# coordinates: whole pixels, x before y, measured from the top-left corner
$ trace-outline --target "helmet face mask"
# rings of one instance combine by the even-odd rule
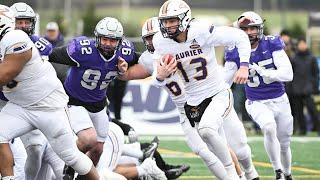
[[[253,26],[242,26],[239,28],[246,32],[249,38],[251,45],[255,44],[257,42],[261,39],[263,32],[263,27],[261,28],[260,26],[256,26],[252,25]]]
[[[16,27],[14,28],[19,29],[23,31],[29,35],[29,36],[34,34],[35,28],[35,22],[36,22],[35,18],[16,18]],[[27,25],[21,26],[19,22],[21,22],[22,21],[29,21],[29,25]],[[25,24],[27,24],[26,22]]]
[[[96,46],[102,55],[108,60],[115,56],[116,52],[120,47],[122,42],[123,34],[123,28],[121,24],[117,19],[109,17],[107,17],[99,21],[95,28],[95,32],[94,32],[96,40]],[[105,41],[109,41],[111,43],[104,43]]]
[[[10,7],[14,14],[16,22],[16,29],[18,29],[22,30],[30,36],[34,34],[36,21],[36,16],[33,9],[28,5],[25,3],[20,2],[14,4]],[[19,22],[24,21],[22,20],[31,22],[30,23],[30,25],[26,26],[19,26]]]
[[[159,19],[160,29],[164,37],[172,38],[176,38],[180,33],[184,31],[183,28],[181,19],[175,17],[173,18],[163,18]],[[177,24],[175,25],[167,26],[168,22],[170,22],[170,24]]]
[[[146,36],[142,37],[144,44],[147,50],[151,53],[152,53],[156,50],[155,49],[153,45],[152,41],[154,34],[153,34]]]
[[[97,47],[102,55],[107,59],[113,58],[111,57],[114,56],[116,51],[119,47],[122,41],[121,40],[121,39],[112,38],[105,36],[99,36],[95,38],[98,45],[98,47]],[[108,41],[113,43],[111,43],[105,44],[104,41]],[[107,40],[108,39],[110,40]],[[115,45],[112,45],[113,44]]]
[[[147,19],[144,24],[142,28],[142,32],[141,33],[142,39],[147,50],[151,53],[153,53],[155,49],[154,48],[152,40],[154,35],[158,32],[160,31],[158,17],[153,17],[148,19]]]

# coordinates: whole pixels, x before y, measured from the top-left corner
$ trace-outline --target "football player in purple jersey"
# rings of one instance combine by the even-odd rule
[[[87,153],[96,166],[103,151],[103,144],[107,136],[109,120],[106,111],[106,92],[108,85],[112,80],[126,71],[129,64],[139,58],[135,51],[132,43],[124,38],[122,25],[116,18],[106,17],[98,22],[95,29],[95,39],[91,39],[83,36],[72,39],[66,46],[56,48],[49,57],[49,61],[71,66],[70,71],[64,83],[65,90],[69,96],[69,105],[71,121],[71,126],[78,137],[77,144],[79,149],[83,152]]]
[[[282,179],[291,180],[291,157],[290,140],[293,130],[293,118],[291,114],[291,110],[287,95],[285,92],[284,83],[293,79],[293,73],[290,61],[284,50],[284,44],[279,36],[267,36],[263,34],[264,20],[257,14],[253,12],[244,12],[234,24],[247,33],[249,37],[252,49],[251,53],[249,69],[249,80],[245,87],[246,95],[247,99],[245,105],[247,111],[252,118],[261,128],[264,136],[264,145],[276,175],[276,179]],[[239,67],[239,57],[237,47],[233,49],[227,49],[225,55],[226,62],[225,66],[226,78],[227,82],[232,83],[232,78]]]

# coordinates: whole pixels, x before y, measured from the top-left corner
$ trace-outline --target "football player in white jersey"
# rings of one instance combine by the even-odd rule
[[[198,22],[192,19],[190,7],[183,0],[169,0],[164,3],[160,9],[159,14],[159,20],[161,33],[155,34],[153,40],[155,59],[159,59],[168,54],[172,55],[176,58],[179,77],[184,84],[186,97],[187,102],[184,107],[187,116],[191,124],[196,127],[201,137],[208,147],[219,159],[227,170],[229,178],[236,179],[236,174],[227,145],[223,138],[219,133],[223,130],[222,126],[223,122],[233,108],[233,103],[232,94],[228,86],[224,81],[223,77],[223,73],[218,64],[215,55],[214,46],[225,46],[229,48],[238,47],[240,56],[241,66],[237,72],[234,79],[235,83],[245,83],[248,78],[248,63],[250,56],[250,43],[247,35],[235,28],[222,26],[218,27],[210,26]],[[157,81],[164,81],[166,77],[158,74]]]
[[[64,162],[55,154],[47,140],[43,134],[39,130],[35,130],[20,137],[23,143],[26,150],[28,156],[24,166],[25,170],[26,180],[33,179],[42,179],[46,177],[37,176],[40,174],[46,174],[39,171],[46,168],[41,168],[41,166],[48,166],[48,168],[52,167],[53,171],[55,174],[56,178],[61,179],[63,168]],[[36,19],[36,15],[33,9],[27,4],[22,2],[14,3],[10,8],[15,14],[16,29],[22,30],[29,35],[30,38],[38,49],[42,58],[46,58],[50,54],[52,50],[52,46],[49,42],[42,38],[36,35],[34,35]]]
[[[39,52],[26,33],[20,30],[14,30],[15,24],[14,14],[10,8],[0,4],[0,62],[0,86],[2,86],[5,97],[9,100],[0,113],[0,172],[4,180],[14,179],[12,153],[8,144],[11,139],[18,137],[37,128],[44,133],[57,155],[80,174],[85,175],[91,179],[99,179],[99,176],[90,159],[78,150],[69,124],[67,104],[68,99],[61,83],[57,78],[54,70],[50,63],[41,59]]]
[[[187,139],[187,143],[192,150],[202,158],[212,173],[218,176],[218,178],[223,179],[223,177],[227,172],[222,170],[224,169],[222,164],[216,163],[218,160],[214,154],[209,150],[197,132],[196,128],[192,127],[185,114],[184,105],[186,101],[185,97],[184,86],[177,74],[173,74],[166,80],[166,84],[163,86],[168,93],[180,112],[180,123]],[[235,152],[244,168],[246,177],[251,180],[259,177],[253,165],[251,159],[251,150],[247,143],[245,131],[233,108],[230,113],[226,118],[223,125],[226,132],[227,140],[230,146]],[[130,68],[121,78],[125,80],[132,79],[139,79],[148,77],[155,73],[154,69],[156,68],[157,62],[153,61],[152,55],[154,51],[152,40],[154,34],[159,31],[158,17],[147,19],[142,29],[142,38],[147,50],[140,56],[139,63]],[[165,63],[157,69],[163,71],[165,68],[169,67],[174,63],[172,62],[167,65]]]
[[[249,80],[245,86],[246,95],[247,99],[245,105],[247,111],[255,122],[259,125],[264,135],[264,145],[276,175],[276,179],[281,179],[292,180],[291,171],[291,157],[290,140],[293,130],[293,118],[291,114],[291,110],[288,98],[286,94],[283,82],[291,81],[293,77],[293,73],[290,61],[284,50],[285,45],[279,36],[263,35],[264,20],[255,12],[249,11],[243,13],[234,24],[248,34],[251,44],[250,71]],[[226,72],[231,78],[238,68],[239,62],[237,48],[226,50],[225,55],[226,62],[225,67]]]

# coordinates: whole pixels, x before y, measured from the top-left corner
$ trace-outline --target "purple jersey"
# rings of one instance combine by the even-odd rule
[[[249,69],[249,82],[245,85],[246,95],[247,99],[252,100],[262,100],[271,99],[279,97],[285,93],[284,85],[282,82],[274,81],[264,77],[262,77],[253,69]],[[273,51],[278,51],[284,49],[284,44],[282,40],[281,40],[279,36],[264,36],[259,42],[259,44],[256,50],[251,52],[250,60],[250,64],[256,63],[261,67],[268,69],[276,69],[272,55]],[[235,49],[225,51],[225,61],[235,62],[239,69],[240,63],[239,55],[236,47]]]
[[[67,49],[68,54],[72,60],[76,62],[78,66],[71,67],[68,75],[64,83],[65,88],[67,93],[73,98],[77,99],[83,102],[90,103],[99,102],[103,100],[106,96],[106,89],[108,85],[118,74],[118,70],[117,66],[118,62],[118,57],[121,56],[125,61],[129,62],[133,61],[135,56],[133,44],[129,41],[124,39],[120,48],[116,52],[115,56],[108,60],[103,57],[99,52],[95,45],[96,41],[83,36],[74,39],[68,44]]]
[[[31,35],[30,38],[35,45],[38,49],[40,53],[41,56],[49,56],[51,53],[53,48],[52,44],[45,39],[45,38],[34,35]]]
[[[32,41],[38,49],[41,56],[48,56],[51,54],[53,47],[52,49],[52,44],[45,39],[41,37],[34,35],[30,35],[32,36],[29,36]],[[9,101],[5,97],[2,91],[0,93],[0,99],[5,101]]]

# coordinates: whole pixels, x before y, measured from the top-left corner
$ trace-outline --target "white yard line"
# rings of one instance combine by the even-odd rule
[[[304,143],[311,142],[320,142],[320,137],[292,137],[292,141],[295,142],[300,142]],[[171,135],[173,136],[159,136],[160,142],[161,140],[168,141],[184,141],[185,139],[185,137],[180,135],[179,136],[175,136]],[[261,142],[263,141],[263,137],[261,136],[250,136],[252,137],[248,137],[248,141],[251,142]],[[150,139],[150,141],[155,137],[153,136],[140,136],[140,140],[144,140],[149,141]]]

